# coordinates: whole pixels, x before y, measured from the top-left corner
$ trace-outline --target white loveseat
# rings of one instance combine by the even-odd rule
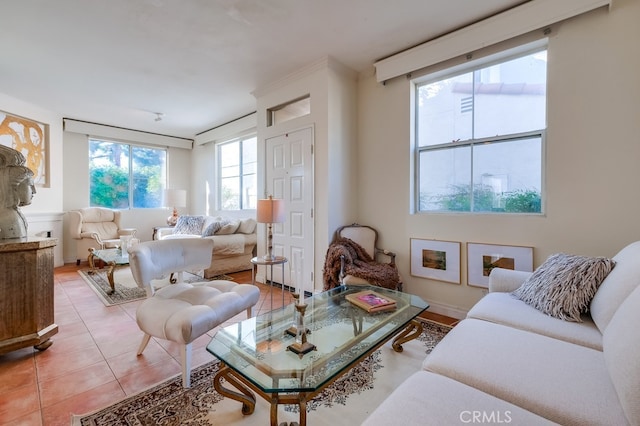
[[[162,228],[158,230],[157,239],[206,238],[214,241],[210,267],[204,270],[204,277],[209,278],[224,274],[252,269],[250,259],[256,255],[257,245],[257,221],[252,218],[234,219],[221,217],[203,216],[179,216],[175,228]]]
[[[629,244],[614,257],[616,265],[603,281],[589,305],[589,313],[582,316],[583,322],[569,322],[546,315],[512,296],[510,292],[520,286],[530,274],[494,268],[490,276],[489,293],[472,308],[465,319],[455,326],[424,361],[422,370],[415,373],[400,385],[365,421],[365,425],[392,425],[404,424],[447,425],[476,423],[529,425],[548,424],[575,425],[640,425],[640,334],[637,328],[640,323],[640,242]]]

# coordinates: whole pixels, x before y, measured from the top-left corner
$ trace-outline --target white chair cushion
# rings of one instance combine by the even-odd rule
[[[448,425],[481,424],[510,424],[523,426],[544,425],[553,425],[554,423],[507,402],[443,376],[423,371],[418,371],[408,378],[385,399],[361,425],[366,426],[374,426],[387,425],[391,426],[410,425]],[[487,418],[478,417],[484,414]]]
[[[115,218],[115,212],[112,210],[104,208],[97,208],[93,207],[91,208],[87,208],[79,209],[82,215],[82,219],[83,223],[90,222],[114,222]]]
[[[179,283],[161,288],[151,297],[142,302],[138,308],[136,314],[137,322],[141,330],[150,335],[183,344],[187,344],[234,316],[243,312],[255,305],[259,301],[260,292],[258,288],[249,284],[237,284],[231,281],[218,280],[210,282],[194,284]]]
[[[82,231],[84,233],[97,233],[102,240],[111,239],[119,239],[118,226],[113,222],[83,222]]]
[[[604,332],[616,311],[629,294],[640,284],[640,247],[640,241],[628,245],[612,258],[617,262],[614,268],[601,284],[590,305],[590,312],[593,319],[601,332]]]
[[[606,329],[604,335],[604,352],[606,365],[629,422],[635,425],[640,424],[640,362],[637,357],[640,352],[640,334],[635,327],[640,323],[640,288],[636,288],[619,307]]]
[[[602,334],[588,315],[583,315],[581,323],[565,321],[547,315],[511,295],[510,293],[489,293],[476,303],[468,313],[466,318],[473,318],[501,324],[563,340],[601,351],[602,347]]]
[[[443,375],[518,406],[560,424],[585,425],[626,424],[627,420],[606,366],[603,352],[540,335],[493,323],[474,319],[465,319],[450,331],[423,362],[424,370]]]

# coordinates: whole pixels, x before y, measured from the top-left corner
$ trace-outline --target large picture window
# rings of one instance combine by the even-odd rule
[[[220,210],[238,210],[255,209],[257,201],[257,140],[256,135],[223,143],[217,145],[219,194],[218,199]]]
[[[166,150],[132,145],[102,140],[89,139],[89,148],[90,202],[90,206],[117,209],[142,208],[157,208],[162,207],[162,196],[166,183]]]
[[[541,50],[476,68],[435,80],[417,82],[416,87],[415,124],[417,177],[416,182],[417,210],[433,212],[473,212],[542,213],[543,157],[546,122],[546,50]]]

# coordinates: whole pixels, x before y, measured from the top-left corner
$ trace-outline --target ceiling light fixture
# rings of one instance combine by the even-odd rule
[[[164,116],[164,114],[159,112],[154,113],[156,116],[155,121],[157,122],[162,121],[162,120]]]

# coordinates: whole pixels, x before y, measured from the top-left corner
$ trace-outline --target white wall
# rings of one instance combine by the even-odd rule
[[[355,220],[356,200],[351,193],[356,176],[352,161],[355,148],[355,117],[356,81],[354,72],[331,58],[327,57],[320,60],[299,71],[256,91],[258,118],[258,180],[259,196],[264,188],[264,172],[265,140],[291,131],[313,126],[314,150],[314,279],[315,290],[322,290],[322,272],[326,251],[336,227]],[[283,104],[309,94],[311,102],[311,114],[268,127],[266,123],[267,109]],[[265,240],[259,229],[258,242]]]
[[[53,212],[60,213],[63,209],[62,199],[63,189],[63,172],[62,137],[62,117],[58,114],[41,108],[37,106],[11,97],[0,93],[0,110],[7,113],[23,117],[49,125],[49,134],[50,132],[48,159],[49,164],[50,182],[49,187],[36,187],[37,192],[32,201],[31,205],[20,208],[26,214],[33,212]]]
[[[87,135],[66,131],[64,135],[64,143],[63,152],[65,160],[64,175],[65,189],[63,198],[65,211],[88,207],[89,199],[89,152]],[[187,189],[187,208],[178,208],[180,214],[190,213],[191,203],[193,196],[190,190],[191,180],[191,149],[169,147],[167,151],[167,180],[169,188]],[[136,236],[142,241],[151,240],[154,226],[166,226],[166,218],[171,215],[172,209],[162,208],[155,209],[135,209],[122,211],[121,226],[125,228],[137,228]],[[64,226],[64,263],[71,263],[76,261],[76,242],[69,236],[67,215],[65,215]]]
[[[31,104],[0,93],[0,110],[9,114],[23,117],[49,125],[49,146],[48,151],[49,183],[46,187],[37,186],[31,205],[20,207],[29,224],[27,232],[29,236],[46,236],[49,232],[52,238],[58,238],[58,243],[54,249],[54,266],[61,266],[63,262],[63,229],[61,220],[63,209],[63,165],[62,142],[62,119],[60,115]]]
[[[603,8],[553,26],[548,49],[548,126],[546,152],[546,214],[542,216],[517,216],[446,214],[411,214],[409,210],[412,155],[410,151],[411,85],[405,78],[397,78],[382,86],[371,76],[361,76],[358,88],[358,178],[358,221],[377,227],[381,237],[380,245],[398,252],[397,262],[405,283],[405,290],[419,295],[432,303],[432,310],[453,315],[463,315],[483,294],[482,289],[466,286],[466,242],[534,246],[534,266],[540,265],[551,253],[566,252],[587,255],[612,256],[625,245],[640,238],[638,183],[640,179],[640,109],[640,56],[636,54],[640,31],[640,2],[632,0],[617,0],[610,10]],[[455,285],[411,276],[409,266],[409,238],[433,239],[462,242],[462,285]]]

